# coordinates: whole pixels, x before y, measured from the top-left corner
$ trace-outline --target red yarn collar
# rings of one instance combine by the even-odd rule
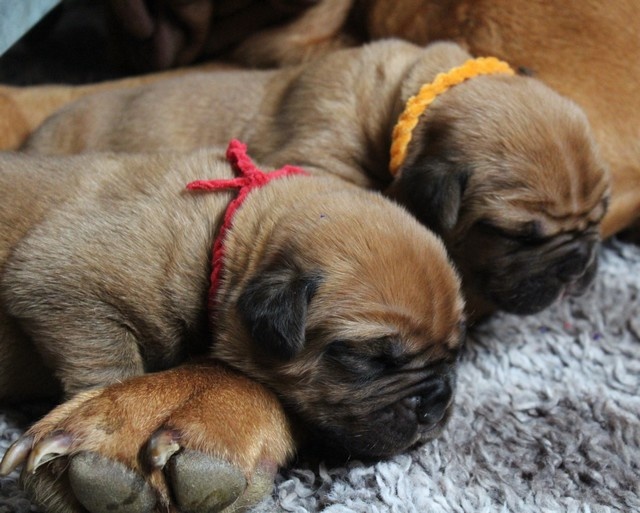
[[[288,165],[268,173],[263,172],[255,165],[247,154],[247,146],[234,138],[229,144],[225,156],[236,172],[241,176],[231,179],[198,180],[190,183],[186,186],[188,190],[213,191],[234,188],[238,188],[238,194],[229,204],[226,210],[223,221],[213,245],[212,267],[209,296],[209,307],[211,311],[215,310],[216,304],[215,300],[223,267],[225,252],[225,247],[224,243],[227,232],[231,229],[234,214],[252,190],[262,187],[272,180],[286,176],[298,174],[307,175],[305,171],[297,167]]]

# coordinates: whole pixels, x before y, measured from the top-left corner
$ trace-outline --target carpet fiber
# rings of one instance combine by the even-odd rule
[[[500,314],[471,332],[459,373],[456,410],[443,436],[420,449],[371,466],[354,461],[342,468],[295,468],[280,474],[273,496],[255,510],[261,513],[276,511],[342,513],[410,512],[423,513],[451,512],[486,513],[573,512],[577,513],[640,512],[640,247],[610,241],[602,252],[600,271],[593,288],[584,297],[562,301],[539,315],[523,318]],[[0,513],[34,511],[18,489],[15,474],[0,481]],[[0,454],[28,422],[29,412],[0,411]]]

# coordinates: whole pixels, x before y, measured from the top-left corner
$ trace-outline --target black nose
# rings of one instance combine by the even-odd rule
[[[419,423],[426,425],[435,425],[442,421],[452,396],[452,387],[448,379],[444,378],[440,378],[433,382],[423,391],[417,396],[416,407],[416,415]]]
[[[574,281],[585,273],[587,267],[593,260],[597,244],[592,241],[584,241],[576,244],[562,259],[556,266],[556,275],[561,282],[566,283]]]

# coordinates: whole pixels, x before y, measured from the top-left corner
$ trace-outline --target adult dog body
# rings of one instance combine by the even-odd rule
[[[110,149],[118,151],[187,149],[221,143],[234,136],[244,139],[259,160],[275,167],[292,162],[319,173],[329,172],[358,185],[383,190],[403,204],[421,221],[441,235],[461,273],[471,315],[478,316],[497,308],[523,314],[535,312],[547,306],[564,292],[581,292],[594,275],[599,223],[606,209],[607,174],[597,154],[586,119],[578,107],[534,79],[520,76],[492,75],[473,78],[439,96],[419,120],[406,159],[394,180],[388,170],[392,130],[408,98],[440,74],[462,64],[471,56],[453,43],[442,43],[423,48],[399,41],[381,41],[361,48],[338,51],[304,66],[274,71],[238,71],[190,75],[137,88],[88,96],[65,108],[45,122],[24,147],[29,151],[65,153]]]
[[[0,389],[4,402],[51,392],[52,377],[70,399],[38,423],[6,455],[0,469],[4,474],[26,460],[25,484],[48,511],[84,512],[78,500],[92,513],[107,511],[160,511],[172,505],[186,511],[215,511],[250,503],[269,490],[275,467],[286,462],[293,449],[288,421],[271,392],[213,362],[191,363],[162,373],[199,353],[214,357],[275,391],[289,412],[320,436],[355,454],[383,456],[436,436],[449,415],[463,312],[458,279],[439,240],[403,210],[380,196],[329,177],[280,177],[251,192],[234,216],[232,228],[226,232],[224,270],[215,298],[216,312],[209,332],[207,305],[212,243],[232,193],[185,191],[185,184],[199,178],[232,178],[233,172],[217,151],[203,151],[188,155],[89,155],[55,158],[8,154],[0,156],[1,273],[0,278]]]

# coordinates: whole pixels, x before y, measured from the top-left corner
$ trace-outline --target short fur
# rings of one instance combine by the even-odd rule
[[[361,186],[385,190],[443,238],[462,274],[471,316],[479,316],[498,308],[525,315],[541,310],[565,292],[580,292],[590,281],[595,269],[599,222],[605,213],[608,189],[607,172],[598,155],[585,116],[577,106],[534,79],[522,76],[491,75],[474,78],[439,96],[421,118],[398,177],[394,181],[388,171],[391,131],[407,99],[439,73],[461,64],[471,56],[454,43],[433,44],[425,49],[402,41],[382,41],[362,47],[332,53],[311,64],[274,71],[235,71],[191,75],[142,87],[89,96],[65,108],[44,123],[27,143],[25,150],[56,154],[110,149],[118,151],[188,149],[227,142],[232,136],[244,139],[255,156],[269,165],[298,164],[315,173],[331,173]]]
[[[10,154],[0,155],[0,334],[0,389],[3,402],[52,393],[55,382],[67,397],[77,395],[34,426],[5,458],[0,472],[6,472],[27,458],[40,463],[52,456],[75,455],[25,479],[26,484],[49,511],[79,511],[77,501],[100,492],[110,497],[114,478],[132,481],[143,504],[157,496],[159,510],[185,491],[180,474],[149,471],[143,444],[164,446],[163,457],[171,456],[175,444],[219,458],[241,470],[249,485],[255,472],[262,476],[243,495],[267,493],[275,466],[285,464],[293,449],[288,423],[270,391],[209,361],[162,372],[200,355],[211,356],[274,391],[288,413],[311,439],[320,439],[354,455],[384,457],[436,436],[449,416],[462,333],[463,308],[458,279],[439,240],[402,209],[380,196],[329,177],[291,177],[278,179],[251,193],[234,216],[233,226],[225,238],[226,256],[215,316],[208,316],[207,306],[212,243],[232,193],[186,192],[185,184],[195,179],[229,178],[233,173],[217,151],[203,151],[188,155],[87,155],[55,158]],[[123,465],[87,482],[75,468],[115,468],[111,460]],[[217,433],[224,429],[236,433],[228,440]],[[200,439],[187,429],[195,423]],[[200,491],[211,496],[209,484]]]

